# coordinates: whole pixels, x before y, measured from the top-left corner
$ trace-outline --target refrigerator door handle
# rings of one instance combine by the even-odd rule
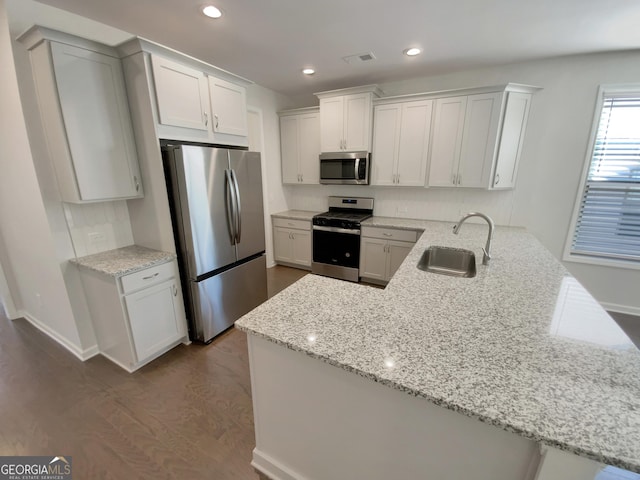
[[[227,218],[231,242],[232,244],[236,244],[237,218],[236,197],[235,197],[233,185],[234,185],[232,174],[230,169],[225,169],[225,184],[226,202]]]
[[[242,223],[241,215],[242,217],[241,206],[241,200],[239,187],[235,171],[231,168],[231,177],[233,180],[233,187],[234,187],[236,202],[235,200],[236,214],[236,243],[240,243],[241,239],[242,229],[241,225]]]

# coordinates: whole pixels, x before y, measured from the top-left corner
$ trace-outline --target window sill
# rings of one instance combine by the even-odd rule
[[[565,253],[562,260],[567,262],[587,264],[607,267],[628,269],[635,270],[640,270],[640,261],[628,260],[622,260],[593,256],[572,254],[570,253]]]

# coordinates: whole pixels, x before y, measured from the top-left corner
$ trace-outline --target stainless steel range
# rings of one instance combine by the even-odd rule
[[[374,198],[352,197],[343,197],[329,196],[329,211],[313,216],[313,252],[312,273],[355,282],[359,281],[360,238],[360,223],[373,215]]]

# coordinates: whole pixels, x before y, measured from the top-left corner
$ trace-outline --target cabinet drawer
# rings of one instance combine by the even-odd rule
[[[291,228],[303,230],[311,230],[311,222],[306,220],[298,220],[279,218],[273,218],[273,226],[278,227],[287,228]]]
[[[363,226],[361,230],[361,235],[364,237],[403,241],[415,243],[417,240],[417,231],[413,230],[407,230],[387,228],[373,227]]]
[[[178,276],[175,260],[166,263],[151,267],[138,272],[123,276],[121,279],[122,290],[124,294],[132,292],[148,286],[156,284]]]

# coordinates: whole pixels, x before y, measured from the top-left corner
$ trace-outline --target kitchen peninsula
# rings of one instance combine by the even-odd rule
[[[555,478],[545,473],[545,455],[539,456],[540,447],[599,467],[598,462],[640,472],[640,352],[587,292],[545,248],[524,229],[499,227],[495,231],[490,265],[479,265],[476,278],[456,278],[424,272],[415,268],[423,251],[432,244],[471,249],[480,259],[487,234],[487,225],[465,223],[458,236],[451,233],[452,223],[373,217],[362,224],[425,230],[385,290],[312,275],[307,276],[236,322],[236,326],[248,334],[256,435],[253,466],[276,479],[370,478],[414,478],[519,480]]]

